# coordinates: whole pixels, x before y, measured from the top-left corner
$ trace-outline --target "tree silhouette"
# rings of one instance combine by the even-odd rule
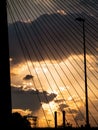
[[[21,116],[21,114],[17,112],[13,112],[15,113],[12,113],[11,128],[13,128],[17,129],[15,128],[19,129],[17,128],[22,129],[20,128],[24,129],[27,128],[31,128],[30,123],[25,116]]]

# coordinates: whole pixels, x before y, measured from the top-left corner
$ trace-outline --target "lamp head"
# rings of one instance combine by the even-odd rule
[[[80,17],[79,17],[74,20],[76,20],[81,22],[82,20],[84,22],[86,20]]]

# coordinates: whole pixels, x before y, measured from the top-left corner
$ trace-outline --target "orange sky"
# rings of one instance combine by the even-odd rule
[[[48,125],[50,126],[54,126],[54,111],[58,111],[58,125],[61,125],[62,121],[62,115],[61,111],[65,109],[66,115],[66,120],[74,126],[85,124],[85,94],[84,71],[84,66],[83,45],[82,24],[75,21],[75,18],[80,16],[86,19],[85,26],[86,42],[87,56],[86,54],[87,64],[87,80],[89,103],[89,111],[90,123],[92,126],[96,126],[97,118],[98,120],[97,109],[98,104],[97,102],[98,96],[97,98],[98,90],[97,85],[98,83],[97,74],[98,65],[97,61],[98,55],[98,49],[97,45],[98,41],[98,35],[97,31],[98,26],[97,24],[98,22],[96,10],[97,8],[96,2],[81,0],[76,1],[66,0],[62,1],[56,0],[31,0],[28,2],[27,0],[12,1],[8,0],[8,8],[9,38],[10,60],[10,71],[11,79],[12,99],[12,103],[13,111],[18,111],[23,114],[30,114],[38,116],[38,126],[44,127]]]

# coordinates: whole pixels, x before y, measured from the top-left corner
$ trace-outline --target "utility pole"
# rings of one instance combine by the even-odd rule
[[[11,114],[11,94],[10,79],[10,70],[9,55],[9,50],[8,37],[8,33],[7,18],[7,5],[6,0],[1,0],[0,3],[0,44],[1,42],[0,47],[0,128],[9,128],[10,124]]]
[[[84,19],[80,17],[79,17],[77,18],[76,19],[76,20],[83,23],[83,44],[84,50],[83,48],[84,52],[84,70],[85,84],[85,96],[86,110],[86,127],[89,127],[90,126],[89,121],[89,116],[88,103],[88,95],[87,82],[87,76],[86,63],[86,51],[85,38],[85,19]]]

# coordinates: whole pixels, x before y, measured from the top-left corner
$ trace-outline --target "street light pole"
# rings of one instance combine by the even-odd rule
[[[89,127],[89,117],[88,104],[88,95],[87,82],[87,76],[86,63],[86,51],[85,38],[85,19],[84,19],[80,17],[76,18],[76,20],[82,22],[83,24],[83,43],[84,57],[84,69],[85,83],[85,96],[86,110],[86,126]]]

